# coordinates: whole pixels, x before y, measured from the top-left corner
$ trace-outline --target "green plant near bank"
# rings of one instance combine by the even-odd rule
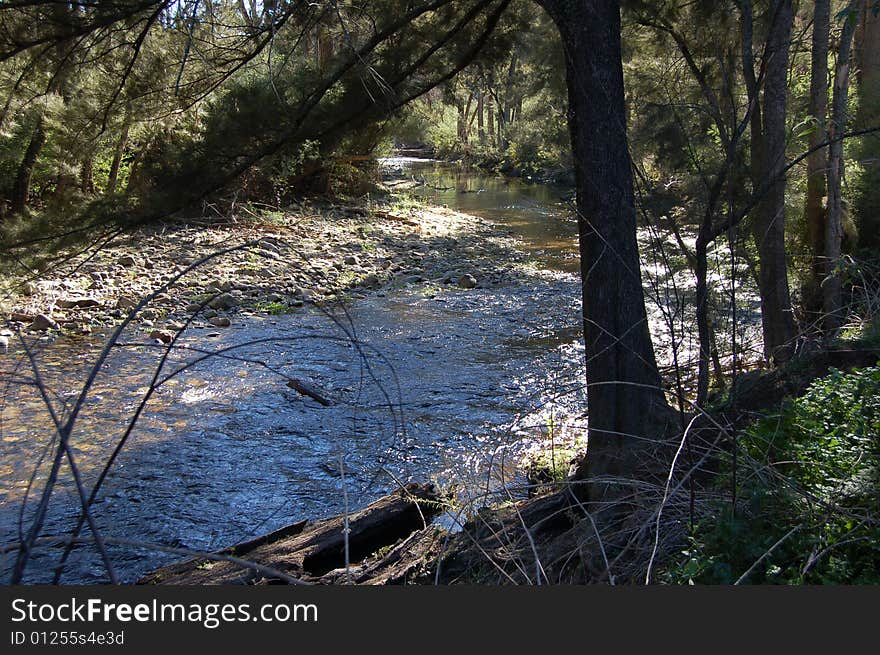
[[[729,499],[713,505],[705,520],[697,524],[683,558],[667,575],[670,582],[785,584],[880,584],[880,366],[845,373],[833,368],[829,375],[814,382],[802,397],[789,401],[778,414],[766,415],[754,422],[738,439],[737,500],[735,511]],[[727,455],[717,485],[728,497],[733,480],[732,458]]]

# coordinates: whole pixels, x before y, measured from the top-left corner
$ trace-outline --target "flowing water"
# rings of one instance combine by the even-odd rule
[[[523,494],[519,458],[538,442],[571,436],[584,430],[583,352],[579,340],[576,228],[559,189],[477,174],[435,163],[392,160],[385,167],[424,183],[412,191],[434,202],[490,219],[518,236],[536,262],[533,276],[490,288],[403,289],[354,301],[327,314],[315,309],[285,316],[246,317],[217,334],[187,329],[163,369],[160,380],[94,504],[94,517],[107,537],[198,550],[217,549],[304,518],[326,516],[361,507],[407,480],[436,480],[477,505],[497,493]],[[52,424],[33,386],[9,384],[0,416],[0,541],[15,543],[28,527],[52,462]],[[94,382],[69,442],[89,490],[150,385],[163,350],[123,338]],[[52,399],[69,410],[107,335],[62,338],[37,348],[36,362]],[[80,511],[77,491],[67,468],[63,466],[42,535],[68,535]],[[108,548],[121,579],[128,582],[176,556],[150,549],[113,544]],[[108,580],[94,546],[77,546],[66,568],[64,582],[90,583]],[[35,553],[26,574],[26,582],[48,582],[61,551],[50,543]],[[302,380],[334,400],[327,407],[287,387],[279,373]],[[29,363],[12,347],[2,362],[5,373],[18,366],[19,380],[29,376]],[[0,563],[0,576],[7,579],[12,565],[10,558]],[[223,355],[196,361],[203,350],[223,351]]]

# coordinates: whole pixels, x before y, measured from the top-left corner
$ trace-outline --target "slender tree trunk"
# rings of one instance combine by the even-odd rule
[[[122,160],[124,156],[125,150],[127,144],[130,127],[129,121],[127,118],[125,124],[116,145],[113,158],[109,170],[106,191],[109,194],[114,193],[118,182],[118,178]]]
[[[466,132],[467,128],[465,116],[465,106],[463,102],[456,100],[457,118],[457,134],[459,143],[463,145],[466,143],[467,136]]]
[[[482,91],[478,91],[477,113],[478,135],[479,142],[482,147],[486,144],[486,135],[484,123],[484,95]]]
[[[807,193],[805,207],[805,216],[811,251],[811,273],[806,288],[805,303],[808,313],[815,315],[821,312],[822,302],[821,283],[825,273],[825,209],[827,154],[825,148],[812,153],[807,160]],[[815,0],[812,42],[812,53],[809,113],[815,124],[809,138],[809,149],[815,148],[825,140],[828,108],[828,59],[830,28],[830,0]]]
[[[760,199],[753,214],[752,229],[759,256],[759,283],[765,356],[779,363],[786,361],[792,354],[796,328],[792,311],[788,280],[785,241],[785,188],[786,104],[789,51],[793,19],[792,0],[773,0],[767,14],[770,20],[763,95],[760,111],[754,110],[751,126],[751,148],[753,187],[758,191],[771,184]],[[753,59],[745,66],[755,66]]]
[[[471,112],[471,107],[473,103],[473,93],[469,93],[468,96],[467,101],[464,107],[463,117],[464,125],[463,139],[462,142],[466,147],[469,143],[470,130],[472,117]]]
[[[611,486],[596,484],[597,476],[633,477],[639,466],[638,453],[645,439],[656,438],[657,414],[666,407],[648,328],[639,263],[633,185],[626,130],[620,34],[620,9],[618,0],[540,0],[560,30],[565,48],[569,105],[568,117],[575,163],[587,380],[588,384],[589,442],[587,457],[576,470],[576,479],[593,479],[587,493],[594,499],[618,495]]]
[[[27,148],[18,169],[11,196],[11,213],[20,214],[24,212],[27,206],[30,192],[31,181],[34,167],[45,142],[44,118],[41,114],[33,131]]]
[[[842,182],[844,174],[843,141],[835,138],[845,133],[850,71],[850,55],[857,18],[866,0],[852,0],[848,7],[848,17],[844,21],[835,68],[831,119],[829,127],[828,194],[828,211],[825,229],[825,245],[826,278],[823,284],[823,307],[825,315],[825,331],[832,337],[842,325],[842,280],[835,270],[840,259],[843,234],[842,215]]]
[[[497,142],[496,139],[494,113],[494,102],[491,94],[487,94],[486,101],[486,114],[487,124],[486,128],[490,142],[490,145],[495,146]]]
[[[512,55],[508,70],[505,95],[505,120],[508,125],[512,124],[514,107],[514,87],[517,75],[518,61],[518,57],[516,51]]]

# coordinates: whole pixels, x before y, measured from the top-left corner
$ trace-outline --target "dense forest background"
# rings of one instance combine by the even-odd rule
[[[688,475],[673,490],[691,494],[682,510],[685,547],[663,564],[666,580],[732,581],[754,561],[762,581],[878,581],[880,530],[877,513],[880,447],[880,378],[874,361],[845,373],[841,351],[876,353],[880,332],[880,6],[873,0],[590,1],[466,0],[335,2],[189,0],[7,1],[0,6],[0,237],[6,275],[18,283],[47,270],[75,249],[93,247],[112,235],[170,217],[226,216],[242,205],[254,213],[282,209],[305,195],[359,200],[377,193],[376,157],[405,147],[503,174],[570,186],[579,222],[590,410],[590,456],[571,475],[578,482],[610,476],[645,476],[644,439],[660,435],[648,458],[676,466],[693,427],[705,431],[699,446],[687,448]],[[692,295],[665,286],[674,350],[676,329],[697,334],[697,357],[660,372],[654,359],[642,293],[635,224],[663,231],[665,265],[693,279]],[[733,412],[740,384],[757,366],[801,396],[767,417]],[[757,353],[738,340],[738,289],[753,286],[760,297],[762,340]],[[734,491],[705,513],[726,520],[701,522],[695,507],[696,486]],[[618,482],[591,483],[583,502],[630,498]],[[736,438],[718,437],[713,411],[736,413]],[[671,487],[660,472],[661,505],[645,522],[659,521]],[[656,545],[646,569],[650,580]]]

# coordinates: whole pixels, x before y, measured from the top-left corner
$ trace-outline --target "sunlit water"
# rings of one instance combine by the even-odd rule
[[[487,289],[412,289],[357,300],[327,316],[314,309],[286,316],[241,318],[224,331],[187,329],[159,379],[164,381],[148,403],[94,505],[94,515],[106,536],[198,550],[214,550],[307,517],[320,517],[363,506],[407,480],[436,480],[478,505],[494,493],[522,494],[523,477],[516,464],[525,450],[548,438],[585,429],[582,353],[578,329],[579,302],[575,226],[559,189],[467,173],[428,162],[387,162],[429,185],[414,190],[439,204],[481,215],[511,229],[539,263],[532,278]],[[134,334],[115,349],[88,396],[70,442],[88,490],[144,396],[163,351]],[[25,506],[21,529],[28,529],[51,464],[51,422],[32,386],[11,385],[4,390],[0,476],[0,538],[6,545],[19,540],[19,514]],[[70,407],[103,342],[103,334],[62,339],[38,349],[37,364],[56,405]],[[68,468],[63,468],[42,535],[69,535],[80,508]],[[146,548],[110,546],[113,562],[122,580],[129,581],[175,557]],[[64,582],[106,582],[106,572],[93,546],[78,547],[67,566]],[[58,547],[43,547],[34,555],[26,575],[27,582],[48,582],[60,554]],[[287,387],[283,375],[303,380],[333,401],[327,408]],[[17,366],[21,378],[30,377],[29,364],[13,346],[2,361],[5,373]],[[224,358],[213,357],[174,374],[199,356],[193,349],[218,350],[233,347]],[[12,563],[7,558],[0,572],[7,579]],[[32,474],[33,486],[27,505],[22,504]]]

